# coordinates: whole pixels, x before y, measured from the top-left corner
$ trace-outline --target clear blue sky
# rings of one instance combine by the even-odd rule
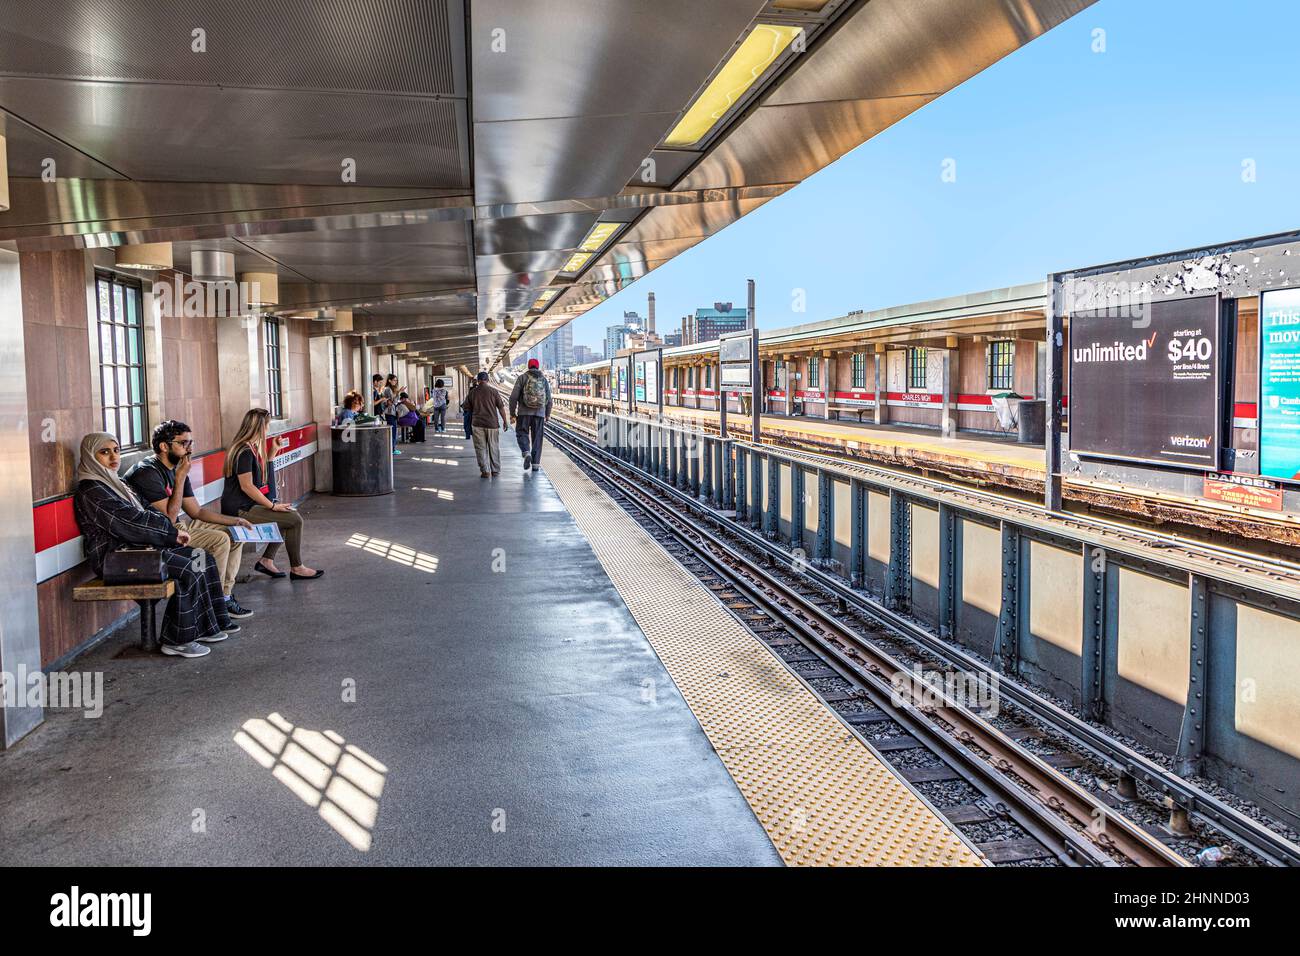
[[[1295,65],[1300,47],[1300,2],[1279,0],[1101,0],[1072,19],[866,143],[800,185],[655,271],[574,322],[574,343],[603,348],[604,330],[630,309],[644,314],[647,292],[656,292],[659,327],[671,329],[681,315],[720,299],[744,303],[746,278],[756,278],[759,327],[775,328],[867,310],[1042,279],[1048,272],[1300,227],[1300,129]],[[806,289],[806,313],[792,311],[793,289]],[[956,159],[957,181],[941,181],[944,159]],[[1242,182],[1244,159],[1256,161],[1257,182]],[[1092,52],[1095,28],[1106,30],[1106,52]]]

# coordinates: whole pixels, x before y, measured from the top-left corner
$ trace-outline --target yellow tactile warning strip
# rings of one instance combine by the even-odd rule
[[[545,468],[561,497],[784,861],[795,865],[979,866],[983,859],[761,643],[732,617],[716,597],[676,562],[656,541],[562,454],[552,453]]]

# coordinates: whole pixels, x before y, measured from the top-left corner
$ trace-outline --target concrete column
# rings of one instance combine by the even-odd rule
[[[373,404],[371,398],[372,385],[370,377],[374,374],[371,350],[365,336],[361,336],[358,341],[361,383],[359,387],[364,399],[364,408],[367,413],[373,412]]]
[[[944,437],[953,437],[956,433],[956,419],[957,407],[955,390],[957,354],[956,348],[950,347],[940,351],[942,367],[941,379],[942,385],[942,405],[941,432]],[[955,337],[948,337],[948,343],[955,343]]]
[[[824,383],[823,390],[825,398],[823,414],[823,418],[829,421],[832,417],[831,406],[833,399],[837,361],[835,354],[825,351],[823,360],[824,364]]]
[[[883,351],[878,350],[874,356],[875,386],[875,397],[876,403],[874,411],[874,424],[881,425],[888,421],[887,394],[887,370],[886,357]]]
[[[228,448],[249,408],[262,406],[264,402],[260,334],[261,320],[256,317],[249,318],[223,317],[216,320],[217,332],[218,365],[221,371],[220,380],[221,436],[222,445]]]
[[[43,722],[43,707],[25,707],[26,676],[42,669],[34,559],[35,547],[33,524],[29,395],[26,370],[19,254],[0,248],[0,349],[7,358],[0,366],[0,480],[0,607],[4,607],[4,621],[0,631],[0,673],[10,675],[4,689],[25,706],[0,706],[0,745],[7,748]],[[46,400],[52,396],[37,389]]]
[[[332,359],[330,336],[322,336],[309,339],[309,373],[311,381],[312,406],[309,415],[317,424],[317,435],[318,449],[314,456],[314,491],[329,493],[332,489],[332,434],[330,425],[336,410],[331,403],[329,384]]]

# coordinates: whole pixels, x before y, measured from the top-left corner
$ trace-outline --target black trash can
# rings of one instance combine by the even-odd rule
[[[1023,443],[1040,444],[1045,441],[1045,411],[1046,403],[1042,400],[1021,400],[1018,405],[1018,442]]]
[[[391,428],[385,424],[331,428],[333,479],[333,494],[344,496],[374,496],[392,493],[394,485]]]

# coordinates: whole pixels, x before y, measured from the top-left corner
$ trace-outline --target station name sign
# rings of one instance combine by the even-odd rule
[[[1216,295],[1152,303],[1142,316],[1119,315],[1109,310],[1080,312],[1070,315],[1070,449],[1072,453],[1212,470],[1218,467],[1221,425],[1220,367],[1220,299]]]
[[[1260,464],[1260,474],[1288,481],[1300,481],[1300,289],[1288,289],[1262,292],[1260,308],[1260,398],[1258,415]]]

